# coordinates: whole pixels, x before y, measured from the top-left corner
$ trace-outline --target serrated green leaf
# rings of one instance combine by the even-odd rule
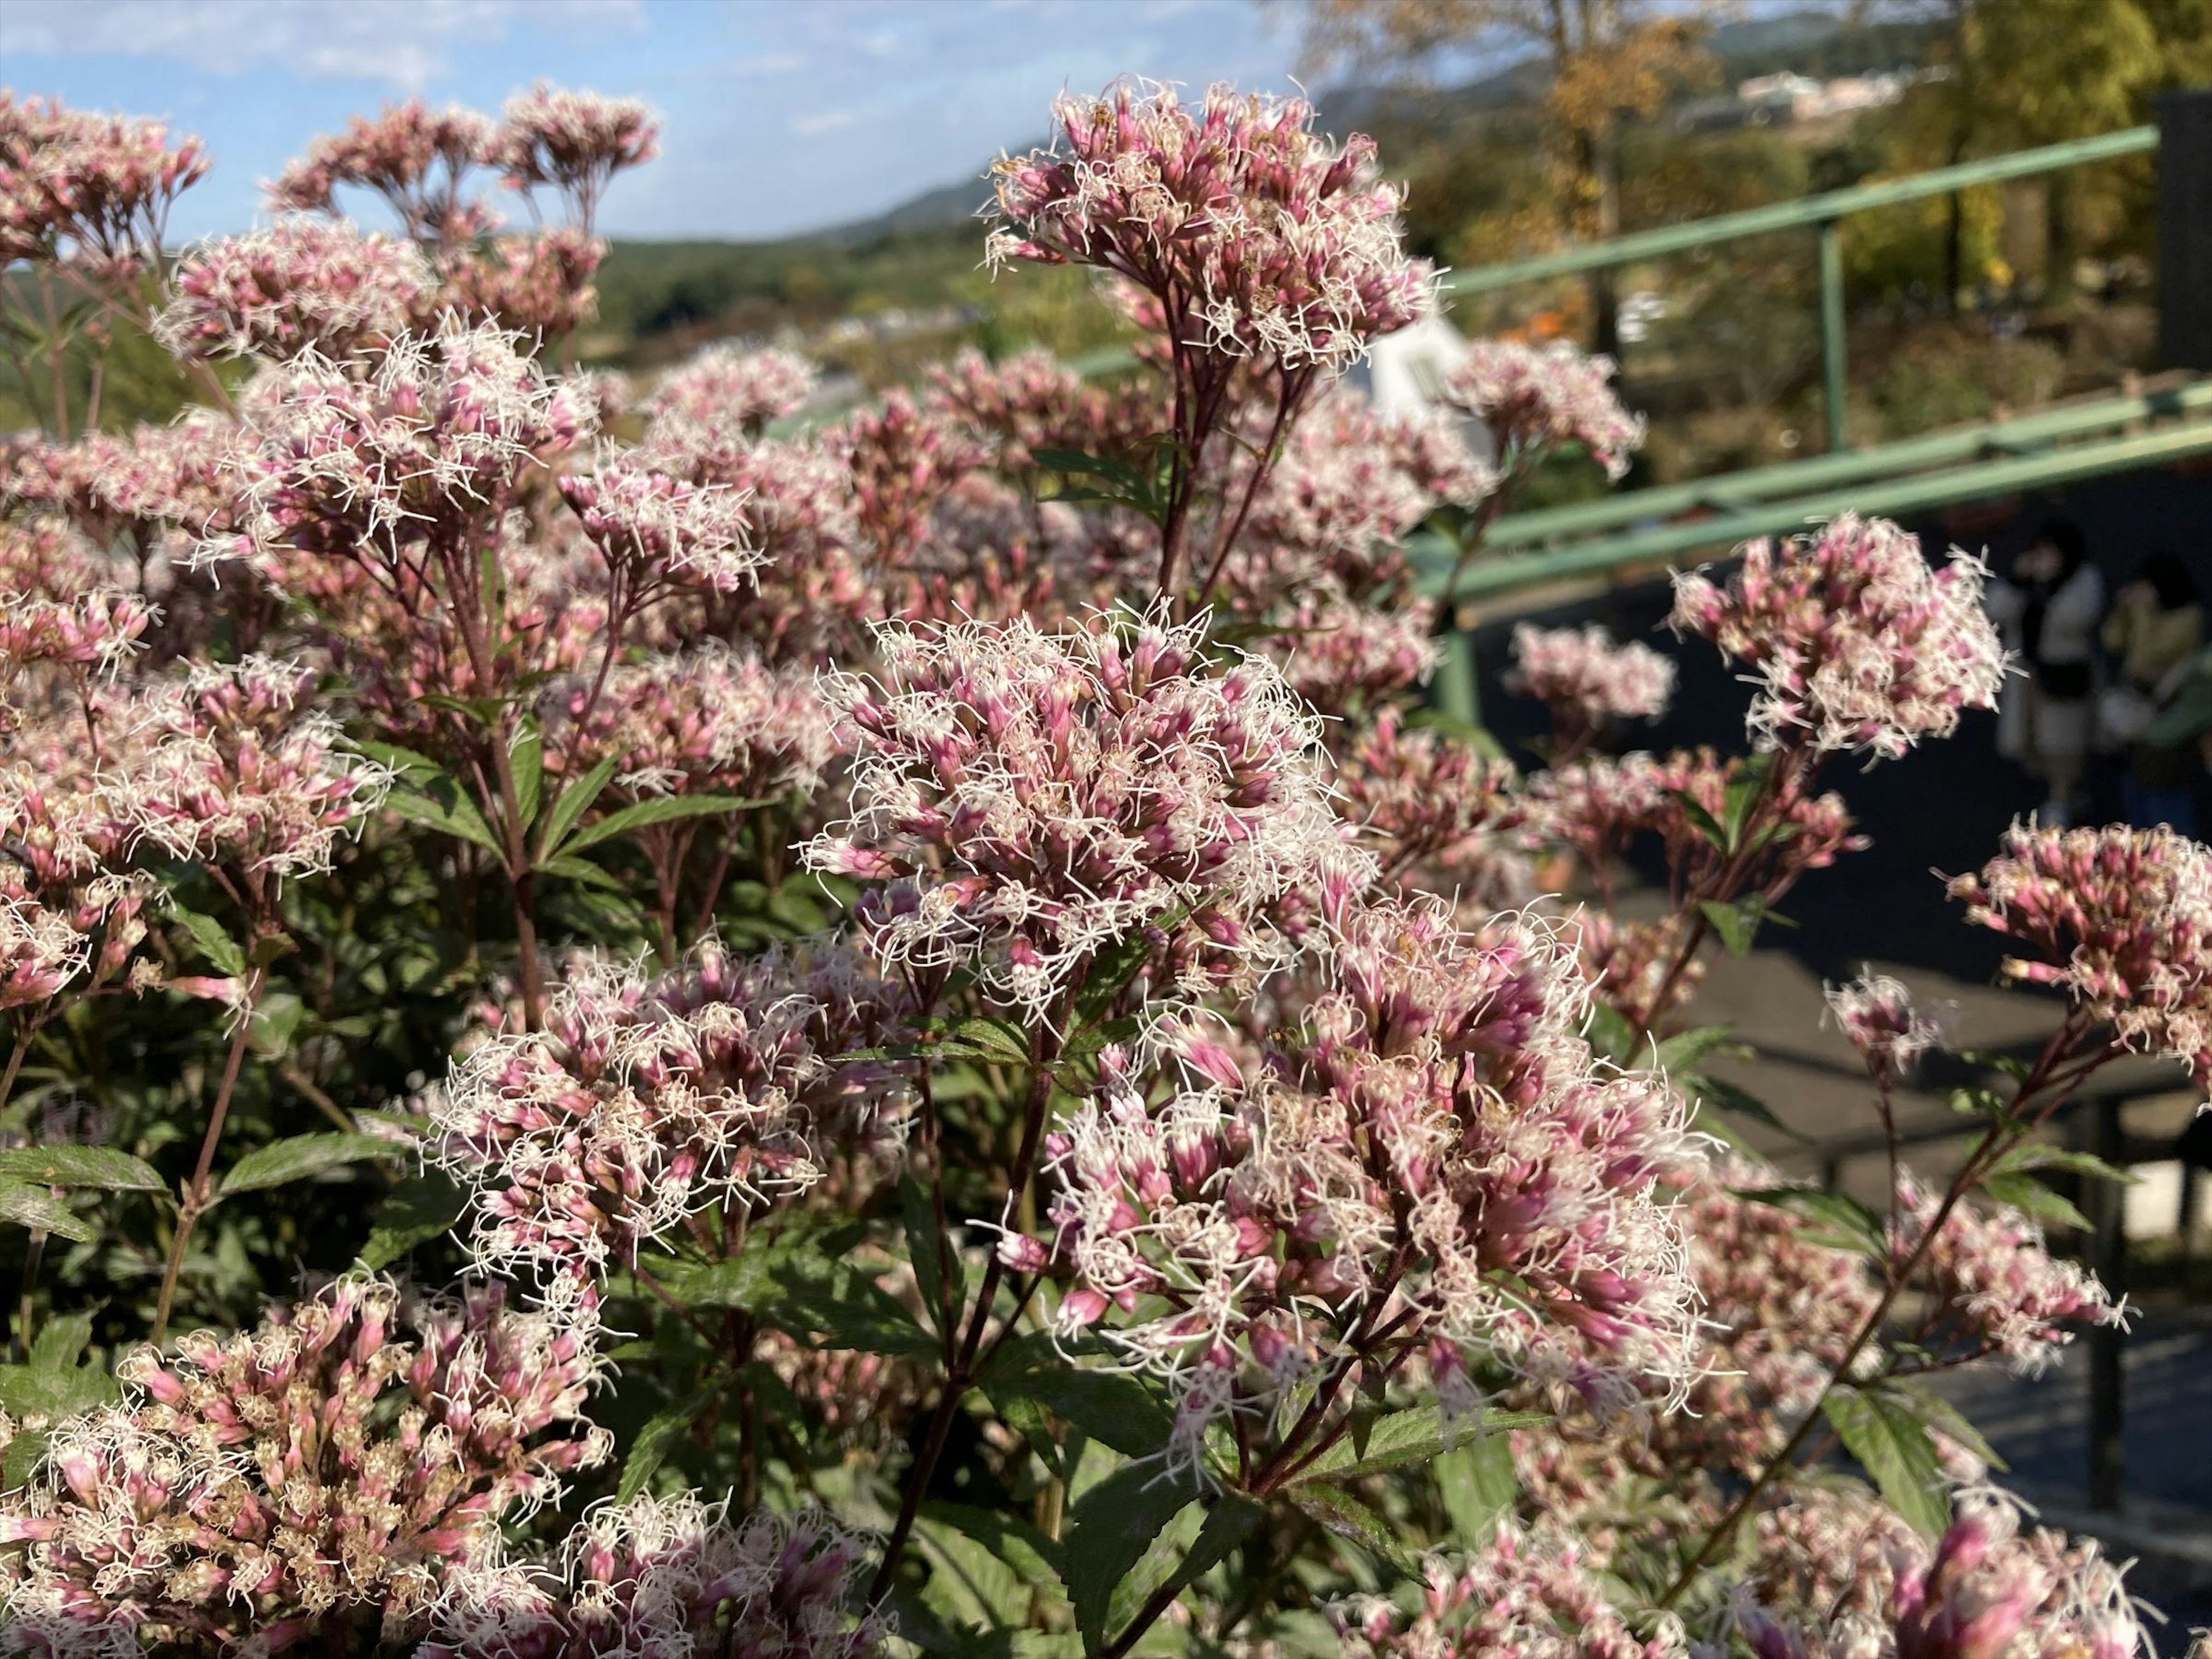
[[[2091,1221],[2076,1206],[2027,1173],[1991,1175],[1982,1182],[1980,1189],[1987,1197],[2048,1224],[2084,1231],[2094,1231]]]
[[[1172,1478],[1161,1464],[1144,1461],[1126,1463],[1083,1494],[1072,1508],[1062,1553],[1063,1575],[1086,1650],[1094,1653],[1106,1644],[1106,1627],[1115,1590],[1183,1508],[1199,1496],[1187,1473]]]
[[[625,1502],[638,1494],[689,1428],[714,1397],[709,1389],[703,1387],[654,1415],[641,1428],[624,1462],[617,1486],[617,1501]]]
[[[98,1237],[97,1229],[83,1217],[78,1216],[43,1186],[34,1186],[14,1180],[0,1180],[0,1220],[82,1243],[90,1243]]]
[[[33,1370],[56,1370],[75,1367],[90,1344],[93,1325],[91,1315],[81,1312],[52,1316],[40,1327],[28,1350],[28,1364]]]
[[[1870,1255],[1887,1254],[1887,1222],[1869,1206],[1844,1194],[1806,1188],[1782,1188],[1754,1190],[1739,1189],[1736,1195],[1788,1211],[1828,1231],[1840,1247],[1852,1248]]]
[[[1891,1398],[1840,1385],[1830,1392],[1823,1404],[1824,1413],[1848,1449],[1873,1480],[1891,1507],[1924,1536],[1939,1536],[1949,1523],[1949,1497],[1937,1451],[1926,1429],[1902,1404]]]
[[[1386,1521],[1364,1501],[1340,1487],[1322,1485],[1295,1486],[1286,1493],[1298,1510],[1334,1534],[1361,1547],[1407,1577],[1417,1575],[1420,1570],[1419,1554],[1397,1535]]]
[[[1486,1549],[1494,1541],[1498,1523],[1511,1515],[1519,1498],[1519,1484],[1509,1437],[1502,1433],[1483,1435],[1458,1445],[1439,1457],[1434,1465],[1440,1496],[1459,1544],[1470,1550]]]
[[[2054,1170],[2125,1185],[2140,1185],[2142,1177],[2087,1152],[2047,1145],[2022,1143],[2011,1147],[1991,1164],[1990,1174],[2001,1175],[2036,1170]]]
[[[1913,1381],[1893,1381],[1883,1385],[1883,1393],[1894,1398],[1925,1427],[1953,1441],[2001,1473],[2009,1467],[1955,1404]]]
[[[361,1266],[378,1272],[419,1245],[447,1233],[467,1209],[466,1194],[442,1171],[431,1170],[401,1182],[385,1196],[373,1216],[373,1229],[358,1257]]]
[[[410,1154],[410,1148],[379,1137],[333,1132],[287,1138],[257,1149],[237,1161],[218,1186],[216,1195],[219,1200],[252,1191],[265,1190],[314,1176],[353,1163]]]
[[[540,858],[553,857],[566,850],[563,842],[615,775],[619,758],[611,756],[602,759],[579,777],[566,784],[553,801],[538,842]]]
[[[658,796],[623,807],[577,832],[561,848],[563,853],[574,854],[645,827],[688,817],[714,816],[757,808],[769,804],[766,799],[714,794]]]
[[[88,1189],[161,1191],[167,1185],[156,1170],[141,1159],[114,1148],[72,1145],[53,1145],[0,1151],[0,1177],[45,1186]]]
[[[222,924],[213,917],[187,908],[173,902],[170,908],[173,919],[184,927],[203,957],[222,975],[234,978],[243,977],[248,966],[244,951]]]
[[[493,853],[504,865],[504,848],[495,836],[475,802],[448,777],[434,793],[410,786],[396,786],[386,795],[385,809],[402,820],[466,841]]]
[[[1440,1411],[1431,1405],[1388,1413],[1376,1419],[1363,1451],[1347,1436],[1297,1475],[1293,1485],[1316,1481],[1340,1481],[1431,1460],[1447,1449],[1447,1433]],[[1539,1426],[1553,1421],[1547,1415],[1534,1413],[1485,1411],[1478,1421],[1454,1425],[1450,1440],[1514,1428]]]
[[[1048,1335],[1035,1332],[1003,1345],[977,1379],[995,1406],[1024,1398],[1035,1401],[1098,1443],[1130,1457],[1151,1457],[1166,1446],[1173,1428],[1173,1413],[1137,1376],[1125,1372],[1088,1370],[1074,1366],[1054,1348]]]
[[[1657,1068],[1671,1073],[1678,1068],[1692,1068],[1706,1056],[1732,1045],[1733,1035],[1730,1026],[1715,1025],[1685,1030],[1656,1044],[1654,1063]],[[1733,1043],[1735,1050],[1745,1051],[1745,1045]]]
[[[520,823],[526,827],[536,821],[541,800],[544,778],[544,734],[536,718],[526,714],[508,750],[509,764],[514,779]]]

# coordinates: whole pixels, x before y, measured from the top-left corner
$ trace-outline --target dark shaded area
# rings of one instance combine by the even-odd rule
[[[1942,877],[1979,867],[2009,823],[2041,804],[2043,788],[1995,751],[1996,716],[1975,712],[1951,740],[1927,744],[1904,759],[1867,767],[1846,756],[1831,761],[1821,782],[1842,793],[1873,846],[1802,880],[1782,907],[1799,927],[1763,932],[1761,947],[1789,951],[1825,980],[1849,979],[1868,958],[1923,967],[1972,983],[1992,981],[2006,947],[1998,935],[1964,926],[1959,907],[1945,897]],[[2212,471],[2172,468],[2090,481],[2059,492],[1906,521],[1933,556],[1954,544],[1981,552],[2002,572],[2049,515],[2063,513],[2079,521],[2110,590],[2126,581],[2146,554],[2164,549],[2185,559],[2203,590],[2212,592]],[[1675,703],[1662,722],[1623,732],[1626,744],[1659,750],[1706,743],[1723,753],[1741,750],[1749,690],[1704,641],[1676,641],[1663,626],[1672,591],[1663,579],[1621,586],[1597,598],[1528,615],[1542,627],[1601,622],[1620,639],[1644,640],[1674,657],[1680,676]],[[1514,620],[1486,624],[1474,634],[1484,723],[1528,763],[1546,722],[1541,707],[1503,690]],[[2093,803],[2100,817],[2119,817],[2116,765],[2093,780]]]

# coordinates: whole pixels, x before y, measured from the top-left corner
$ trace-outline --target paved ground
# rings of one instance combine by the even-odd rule
[[[1958,1004],[1958,1041],[1966,1047],[2034,1051],[2054,1024],[2053,1001],[1995,987],[2002,944],[1995,934],[1966,927],[1941,878],[1979,866],[2010,821],[2036,806],[2042,792],[1994,751],[1994,716],[1970,715],[1956,739],[1866,770],[1839,765],[1825,781],[1843,793],[1875,845],[1805,880],[1781,908],[1800,927],[1767,930],[1762,950],[1716,963],[1698,1004],[1702,1019],[1732,1024],[1761,1054],[1729,1073],[1767,1103],[1802,1140],[1758,1130],[1751,1138],[1784,1165],[1812,1176],[1822,1167],[1820,1147],[1863,1141],[1879,1130],[1863,1074],[1850,1046],[1821,1023],[1821,985],[1870,967],[1902,977],[1923,1000]],[[2212,1307],[2154,1298],[2127,1346],[2128,1512],[2117,1519],[2087,1515],[2086,1347],[2039,1380],[1985,1372],[1957,1379],[1958,1399],[2015,1469],[2012,1481],[2055,1522],[2100,1534],[2118,1556],[2147,1556],[2136,1581],[2177,1619],[2161,1647],[2179,1651],[2187,1625],[2212,1622]],[[2198,563],[2201,589],[2212,597],[2212,541],[2202,529],[2212,504],[2212,475],[2173,473],[2108,480],[2075,489],[2062,501],[2017,502],[1959,522],[1914,525],[1927,541],[1989,547],[2000,568],[2054,509],[2076,517],[2116,586],[2143,553],[2163,545]],[[1658,629],[1669,599],[1664,583],[1648,583],[1562,603],[1534,618],[1551,624],[1601,619],[1621,638],[1644,638],[1674,653],[1682,674],[1675,711],[1638,741],[1657,749],[1700,743],[1740,750],[1747,692],[1702,642],[1683,649]],[[2183,1078],[2146,1063],[2115,1079],[2141,1096],[2124,1113],[2130,1138],[2149,1147],[2177,1133],[2195,1108]],[[1483,625],[1474,636],[1485,721],[1510,743],[1535,734],[1541,711],[1502,693],[1510,622]],[[1957,1124],[1944,1098],[1965,1076],[1955,1064],[1936,1064],[1899,1107],[1908,1133]],[[1886,1177],[1880,1153],[1840,1158],[1840,1184],[1869,1201],[1881,1198]],[[1909,1161],[1936,1180],[1948,1175],[1960,1147],[1938,1141],[1914,1149]],[[2137,1227],[2171,1229],[2138,1202]],[[2212,783],[2199,820],[2212,824]]]

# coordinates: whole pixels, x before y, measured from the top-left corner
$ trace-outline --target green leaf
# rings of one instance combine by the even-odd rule
[[[1801,1144],[1810,1144],[1810,1138],[1790,1127],[1759,1098],[1730,1080],[1693,1073],[1678,1076],[1675,1080],[1702,1106],[1708,1105],[1751,1119]]]
[[[1010,1563],[985,1545],[925,1510],[915,1523],[915,1540],[931,1568],[922,1593],[925,1602],[949,1625],[962,1629],[1009,1632],[1026,1622],[1035,1589]]]
[[[1721,824],[1725,850],[1732,852],[1741,846],[1754,804],[1761,795],[1773,763],[1771,755],[1755,755],[1743,761],[1724,789]]]
[[[465,841],[490,851],[505,865],[505,851],[475,803],[452,777],[442,774],[427,788],[396,785],[386,796],[385,810],[407,822]]]
[[[19,1431],[7,1444],[3,1458],[0,1458],[0,1489],[13,1492],[22,1488],[31,1478],[46,1451],[50,1437],[45,1431]]]
[[[466,1210],[466,1194],[442,1172],[434,1170],[401,1181],[383,1198],[373,1217],[373,1230],[358,1258],[361,1267],[378,1272],[419,1245],[448,1232]]]
[[[539,844],[539,858],[551,858],[564,850],[564,841],[613,777],[619,763],[617,757],[609,756],[599,762],[582,775],[567,784],[556,799],[543,829]]]
[[[1742,956],[1751,950],[1765,909],[1762,901],[1755,898],[1735,903],[1710,900],[1701,902],[1698,908],[1730,954]]]
[[[737,1255],[707,1264],[690,1263],[669,1257],[647,1256],[640,1264],[672,1297],[688,1309],[732,1309],[757,1312],[781,1297],[830,1297],[854,1269],[842,1259],[865,1234],[861,1224],[793,1216],[771,1234],[756,1233]]]
[[[1486,1548],[1494,1541],[1498,1524],[1512,1513],[1519,1498],[1519,1484],[1509,1439],[1503,1434],[1485,1434],[1443,1455],[1434,1464],[1440,1496],[1459,1544],[1471,1550]]]
[[[1996,1470],[2004,1471],[2009,1467],[1955,1404],[1919,1383],[1910,1381],[1892,1381],[1882,1387],[1885,1395],[1894,1399],[1925,1427],[1956,1443]]]
[[[2027,1173],[1993,1175],[1982,1181],[1981,1189],[1990,1200],[2008,1206],[2046,1224],[2084,1231],[2094,1231],[2092,1222],[2076,1206]]]
[[[1376,1419],[1364,1450],[1355,1446],[1349,1437],[1340,1441],[1297,1476],[1293,1485],[1316,1481],[1341,1481],[1434,1459],[1447,1448],[1447,1436],[1440,1411],[1432,1405],[1390,1413]],[[1452,1440],[1504,1429],[1540,1426],[1553,1420],[1544,1413],[1485,1411],[1477,1423],[1455,1425]]]
[[[52,1316],[40,1328],[28,1351],[28,1363],[33,1369],[52,1370],[75,1366],[90,1344],[93,1321],[89,1314],[82,1312]]]
[[[694,817],[706,817],[749,810],[769,804],[765,799],[753,799],[717,794],[657,796],[620,809],[575,834],[561,848],[564,853],[574,854],[647,826]]]
[[[1264,1506],[1241,1493],[1224,1494],[1208,1507],[1197,1535],[1158,1589],[1176,1596],[1257,1531],[1267,1517]],[[1147,1589],[1147,1599],[1158,1591]]]
[[[536,821],[542,796],[544,775],[544,734],[538,720],[526,714],[520,724],[514,742],[508,750],[509,763],[514,781],[520,823],[526,827]]]
[[[665,1461],[684,1434],[714,1398],[712,1390],[704,1385],[686,1398],[666,1407],[650,1419],[639,1431],[624,1462],[617,1486],[617,1500],[625,1502],[636,1495]]]
[[[625,891],[623,883],[606,871],[580,856],[562,855],[541,864],[538,867],[540,872],[612,892]]]
[[[0,1405],[19,1417],[35,1415],[58,1420],[120,1398],[120,1390],[105,1368],[77,1363],[91,1342],[92,1316],[81,1313],[52,1317],[40,1328],[29,1350],[27,1364],[0,1366]]]
[[[1606,1003],[1591,1002],[1583,1033],[1584,1038],[1601,1056],[1624,1066],[1632,1062],[1632,1053],[1639,1045],[1634,1029],[1620,1012]]]
[[[1301,1486],[1291,1488],[1287,1494],[1297,1510],[1333,1534],[1360,1547],[1405,1575],[1414,1576],[1421,1571],[1418,1553],[1400,1539],[1385,1520],[1364,1501],[1341,1488],[1327,1486]]]
[[[162,1191],[166,1183],[150,1164],[115,1148],[69,1145],[56,1145],[0,1152],[0,1177],[47,1186],[85,1189]]]
[[[248,967],[245,952],[220,921],[210,916],[171,902],[172,917],[185,928],[202,956],[222,975],[234,978],[243,977]]]
[[[1825,1235],[1817,1241],[1870,1255],[1887,1254],[1887,1221],[1869,1206],[1846,1195],[1808,1188],[1781,1188],[1753,1190],[1739,1189],[1736,1195],[1784,1209],[1817,1224]]]
[[[2008,1150],[1991,1164],[1990,1174],[1996,1175],[2044,1170],[2054,1170],[2126,1185],[2140,1185],[2142,1177],[2130,1170],[2114,1165],[2087,1152],[2039,1144],[2019,1144]]]
[[[433,779],[448,776],[435,761],[416,750],[385,742],[362,740],[353,745],[359,752],[392,770],[397,781],[418,787]]]
[[[1891,1507],[1924,1536],[1939,1536],[1949,1522],[1949,1498],[1937,1451],[1926,1429],[1905,1406],[1892,1398],[1841,1386],[1831,1391],[1824,1403],[1824,1413],[1850,1452],[1865,1469]]]
[[[1726,1048],[1741,1054],[1750,1052],[1744,1044],[1731,1044],[1732,1030],[1728,1025],[1715,1025],[1686,1030],[1657,1044],[1654,1064],[1660,1069],[1668,1071],[1692,1068],[1707,1055]]]
[[[409,1154],[410,1148],[381,1138],[362,1134],[331,1132],[287,1138],[257,1149],[239,1160],[224,1177],[216,1193],[218,1199],[290,1184],[356,1162]]]
[[[96,1228],[87,1219],[76,1214],[62,1201],[54,1198],[46,1187],[29,1185],[15,1180],[0,1180],[0,1220],[82,1243],[90,1243],[98,1237]]]
[[[932,1500],[924,1504],[921,1515],[957,1530],[986,1548],[993,1556],[1009,1564],[1030,1584],[1052,1583],[1056,1589],[1063,1547],[1033,1524],[1018,1516],[973,1505]]]
[[[1683,790],[1674,789],[1668,792],[1698,832],[1711,846],[1724,854],[1735,851],[1735,842],[1718,819],[1691,794]]]
[[[1073,1365],[1054,1348],[1048,1334],[1033,1333],[1005,1344],[993,1357],[978,1380],[995,1405],[1017,1398],[1033,1400],[1102,1444],[1130,1457],[1147,1457],[1164,1449],[1173,1430],[1173,1413],[1137,1376],[1123,1372],[1081,1370]]]
[[[1094,1653],[1105,1644],[1109,1633],[1105,1628],[1115,1590],[1182,1509],[1199,1495],[1187,1472],[1172,1478],[1161,1464],[1150,1461],[1128,1462],[1085,1492],[1071,1509],[1069,1530],[1063,1542],[1063,1574],[1086,1650]]]
[[[930,1193],[909,1172],[901,1174],[899,1187],[902,1216],[908,1255],[925,1312],[943,1335],[950,1335],[947,1323],[957,1327],[965,1298],[964,1269],[956,1243],[940,1229]]]

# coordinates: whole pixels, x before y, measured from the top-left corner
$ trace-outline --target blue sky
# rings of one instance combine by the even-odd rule
[[[977,169],[1000,148],[1042,137],[1047,100],[1064,86],[1093,90],[1121,72],[1285,88],[1298,59],[1293,9],[1243,0],[0,0],[0,83],[82,106],[164,117],[207,141],[216,167],[180,201],[171,230],[183,238],[245,228],[261,212],[258,188],[314,134],[409,94],[490,108],[537,78],[646,99],[665,116],[663,157],[617,183],[601,223],[613,235],[765,237],[860,218]]]

